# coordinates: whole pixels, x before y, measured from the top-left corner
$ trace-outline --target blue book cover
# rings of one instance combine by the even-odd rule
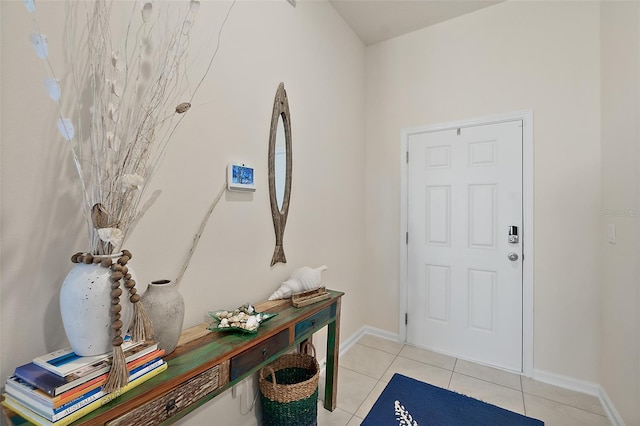
[[[15,392],[13,387],[6,386],[6,394],[40,415],[51,421],[57,421],[80,409],[96,400],[101,398],[106,394],[101,387],[95,388],[57,408],[53,408],[39,400],[24,392]],[[160,358],[156,358],[136,368],[130,372],[129,382],[133,381],[158,367],[162,366],[165,362]]]
[[[2,405],[7,407],[21,417],[36,425],[63,426],[68,425],[116,398],[120,395],[128,391],[161,373],[167,369],[167,363],[162,361],[162,364],[145,374],[130,382],[118,391],[107,394],[61,419],[54,422],[48,420],[22,404],[8,395],[3,394],[4,398]],[[19,425],[25,423],[15,423]]]
[[[31,362],[30,363],[20,366],[15,369],[15,376],[29,384],[38,388],[51,396],[54,396],[67,390],[76,385],[75,384],[71,384],[63,377],[57,375]]]
[[[51,396],[55,396],[108,372],[111,367],[111,360],[107,359],[90,366],[85,367],[81,376],[74,373],[64,377],[58,375],[32,362],[16,368],[14,375],[31,385],[36,387]],[[157,349],[157,342],[151,341],[147,341],[125,351],[125,358],[127,363],[152,352]]]

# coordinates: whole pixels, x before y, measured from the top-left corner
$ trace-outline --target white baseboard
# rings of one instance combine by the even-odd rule
[[[610,399],[604,388],[600,386],[599,394],[598,396],[607,416],[609,420],[613,426],[625,426],[625,423],[621,416]]]
[[[542,382],[570,390],[594,396],[598,398],[604,410],[606,415],[613,426],[625,426],[625,423],[604,389],[601,385],[592,382],[584,381],[558,374],[535,369],[533,379]]]
[[[390,332],[370,326],[363,326],[348,338],[340,342],[339,352],[339,356],[343,355],[362,337],[366,334],[397,342],[400,342],[399,334]],[[326,364],[326,358],[319,361],[322,373],[324,371]]]
[[[538,381],[557,386],[566,389],[594,396],[599,397],[600,393],[600,385],[596,383],[581,380],[566,376],[537,369],[534,369],[534,373],[532,378]]]
[[[369,326],[365,326],[361,328],[362,332],[362,336],[366,334],[381,338],[395,342],[401,342],[399,334],[391,332],[374,327]]]
[[[400,342],[400,338],[398,333],[394,333],[384,330],[369,326],[362,326],[358,331],[348,338],[345,342],[341,343],[340,350],[340,354],[346,353],[359,339],[365,335],[370,335],[392,341],[396,342]]]

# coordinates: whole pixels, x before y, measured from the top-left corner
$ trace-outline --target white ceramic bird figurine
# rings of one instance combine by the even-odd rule
[[[319,288],[321,283],[321,273],[329,268],[325,265],[315,268],[316,269],[305,266],[296,270],[287,281],[283,282],[277,290],[270,296],[268,300],[273,300],[284,299],[290,297],[294,294]]]

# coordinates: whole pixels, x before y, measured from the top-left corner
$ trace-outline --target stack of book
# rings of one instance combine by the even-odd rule
[[[6,380],[3,405],[33,424],[42,425],[64,426],[95,410],[122,394],[166,370],[167,364],[162,358],[164,352],[155,341],[133,342],[127,337],[122,345],[129,372],[129,383],[116,392],[106,393],[102,389],[111,368],[112,354],[84,357],[76,355],[71,348],[61,350],[37,357],[31,362],[16,368],[14,374]]]

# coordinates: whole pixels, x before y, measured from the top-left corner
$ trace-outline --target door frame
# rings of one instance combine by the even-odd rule
[[[399,338],[406,343],[407,327],[405,323],[405,316],[408,306],[408,247],[406,237],[408,230],[408,169],[407,162],[409,137],[415,134],[433,132],[520,120],[523,122],[522,159],[523,186],[522,190],[523,210],[523,276],[522,337],[523,369],[522,374],[528,377],[533,377],[534,315],[534,234],[533,230],[534,220],[534,161],[533,138],[533,109],[440,124],[406,128],[401,130],[401,161],[400,240],[399,328]]]

